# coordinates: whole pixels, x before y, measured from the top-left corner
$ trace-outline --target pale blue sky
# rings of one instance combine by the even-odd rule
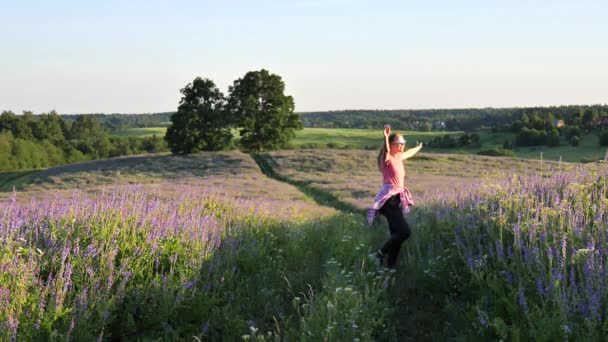
[[[175,111],[181,95],[178,90],[198,76],[211,78],[226,95],[229,85],[248,71],[264,68],[281,76],[286,84],[286,93],[294,97],[297,111],[356,109],[400,109],[527,106],[573,104],[608,104],[608,5],[601,1],[518,1],[365,1],[361,0],[161,1],[85,1],[12,1],[0,0],[0,110],[71,113],[134,113]]]

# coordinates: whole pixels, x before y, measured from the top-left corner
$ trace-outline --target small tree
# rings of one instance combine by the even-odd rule
[[[170,149],[173,153],[186,154],[203,150],[220,150],[225,148],[230,144],[232,137],[230,130],[230,121],[224,110],[224,96],[211,80],[198,77],[179,91],[183,94],[176,113],[171,116],[172,124],[168,127],[165,138]]]
[[[471,143],[476,146],[480,146],[481,144],[481,139],[478,133],[472,133],[471,136]]]
[[[294,112],[294,102],[292,97],[284,94],[285,85],[280,76],[270,73],[266,70],[248,72],[243,78],[234,81],[233,86],[229,87],[229,108],[236,121],[237,125],[240,129],[241,143],[243,147],[259,151],[278,148],[286,145],[295,135],[296,130],[302,129],[303,125],[299,115]]]
[[[594,110],[588,109],[584,111],[582,118],[582,125],[586,128],[584,129],[590,130],[594,128],[598,119],[598,114],[597,110]]]
[[[74,122],[71,127],[69,133],[69,139],[74,140],[92,140],[101,138],[106,136],[103,126],[94,116],[90,115],[79,115]]]
[[[467,146],[471,144],[472,142],[471,136],[467,133],[466,133],[458,138],[458,142],[460,146]]]

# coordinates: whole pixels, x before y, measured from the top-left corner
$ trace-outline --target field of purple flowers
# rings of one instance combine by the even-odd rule
[[[146,193],[140,186],[127,186],[93,196],[76,190],[68,197],[55,196],[44,201],[19,202],[15,196],[0,207],[0,340],[131,340],[135,339],[190,340],[233,340],[242,338],[325,337],[332,339],[346,337],[366,339],[387,329],[381,314],[387,308],[382,289],[387,287],[392,273],[377,270],[360,259],[370,232],[354,215],[320,216],[316,207],[308,211],[297,201],[298,208],[276,207],[259,200],[237,200],[227,197],[206,197],[195,191],[173,198]]]
[[[416,213],[418,224],[414,242],[407,251],[405,271],[397,280],[402,305],[410,304],[407,313],[419,318],[403,320],[402,331],[417,331],[418,337],[451,338],[466,340],[602,340],[608,327],[608,291],[604,285],[608,279],[606,268],[608,261],[608,167],[600,164],[586,166],[567,173],[556,173],[548,177],[514,177],[479,188],[444,194],[433,199]],[[422,330],[411,321],[437,322]],[[435,319],[427,316],[431,310]]]
[[[174,190],[172,195],[144,186],[121,185],[93,194],[77,191],[20,202],[18,192],[0,206],[0,340],[248,340],[505,340],[602,339],[608,326],[608,291],[604,289],[608,251],[608,168],[600,163],[564,172],[554,170],[535,177],[514,177],[430,195],[409,217],[414,235],[405,243],[398,271],[379,269],[366,257],[388,236],[385,221],[367,227],[363,215],[323,210],[307,201],[267,200],[206,193],[192,185]]]

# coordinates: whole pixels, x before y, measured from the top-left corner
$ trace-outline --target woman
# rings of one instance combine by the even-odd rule
[[[384,132],[384,144],[378,156],[378,167],[383,176],[383,185],[374,199],[374,203],[368,214],[368,221],[370,225],[378,213],[384,215],[388,222],[391,235],[382,248],[373,255],[381,266],[386,258],[387,267],[391,268],[395,267],[402,243],[409,238],[411,232],[404,215],[409,212],[409,207],[414,204],[410,193],[404,184],[405,171],[403,161],[415,155],[422,147],[421,142],[415,147],[404,152],[406,142],[402,135],[390,132],[390,125],[385,125]]]

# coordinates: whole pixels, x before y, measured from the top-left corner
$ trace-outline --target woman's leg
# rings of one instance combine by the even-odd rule
[[[391,199],[382,207],[380,211],[387,219],[391,236],[380,250],[383,255],[387,256],[387,266],[392,268],[396,266],[396,262],[403,242],[408,239],[411,234],[409,226],[407,223],[399,206],[399,202]]]

